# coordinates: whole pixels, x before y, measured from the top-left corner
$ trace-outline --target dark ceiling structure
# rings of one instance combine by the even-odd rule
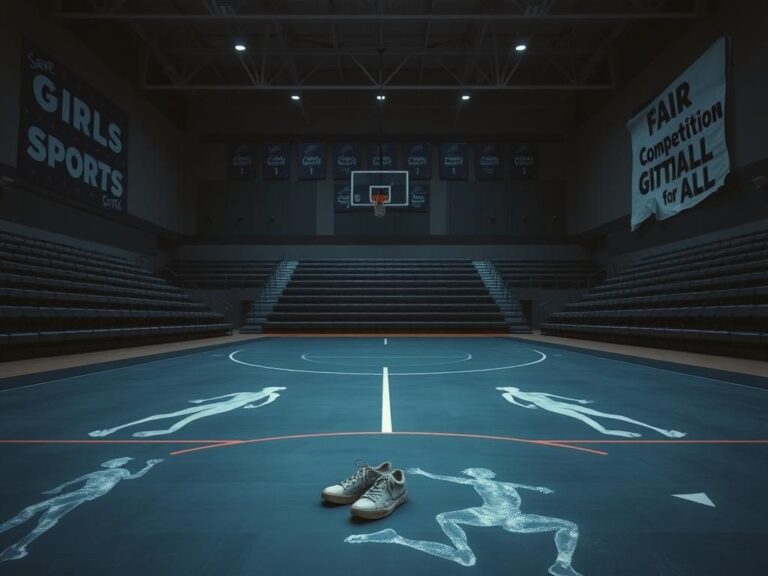
[[[52,9],[53,17],[86,32],[90,28],[131,34],[141,53],[137,65],[138,86],[148,91],[179,92],[279,92],[386,93],[407,92],[430,93],[589,92],[614,90],[620,83],[622,65],[636,67],[651,59],[646,53],[671,40],[676,32],[705,15],[711,3],[701,0],[142,0],[62,0]],[[246,48],[240,53],[233,48],[238,42]]]

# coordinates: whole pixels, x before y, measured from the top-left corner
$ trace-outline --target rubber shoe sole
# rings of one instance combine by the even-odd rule
[[[320,496],[325,500],[332,503],[339,504],[351,504],[355,502],[359,499],[361,495],[353,496],[355,495],[347,496],[327,494],[323,491]]]
[[[380,509],[370,510],[357,509],[353,506],[351,510],[352,515],[359,518],[368,519],[378,519],[383,518],[391,514],[398,507],[407,501],[407,493],[403,493],[399,498],[392,503],[389,507]]]

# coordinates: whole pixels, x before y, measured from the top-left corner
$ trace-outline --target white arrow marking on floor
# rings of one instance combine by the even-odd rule
[[[392,429],[389,388],[388,367],[383,367],[382,378],[382,418],[381,431],[384,433],[391,433]]]
[[[706,493],[694,493],[690,494],[674,494],[671,496],[678,498],[700,504],[711,507],[716,507],[712,500],[708,497]]]

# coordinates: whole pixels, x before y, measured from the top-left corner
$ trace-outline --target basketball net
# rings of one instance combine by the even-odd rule
[[[385,203],[389,196],[385,194],[375,194],[371,196],[374,208],[374,213],[375,217],[380,218],[385,216],[386,212],[386,205]]]

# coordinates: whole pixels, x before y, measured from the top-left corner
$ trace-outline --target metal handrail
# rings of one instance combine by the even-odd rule
[[[276,265],[275,269],[260,290],[255,302],[261,310],[263,305],[270,299],[274,291],[277,290],[277,286],[282,272],[286,270],[288,266],[288,259],[283,259]]]

